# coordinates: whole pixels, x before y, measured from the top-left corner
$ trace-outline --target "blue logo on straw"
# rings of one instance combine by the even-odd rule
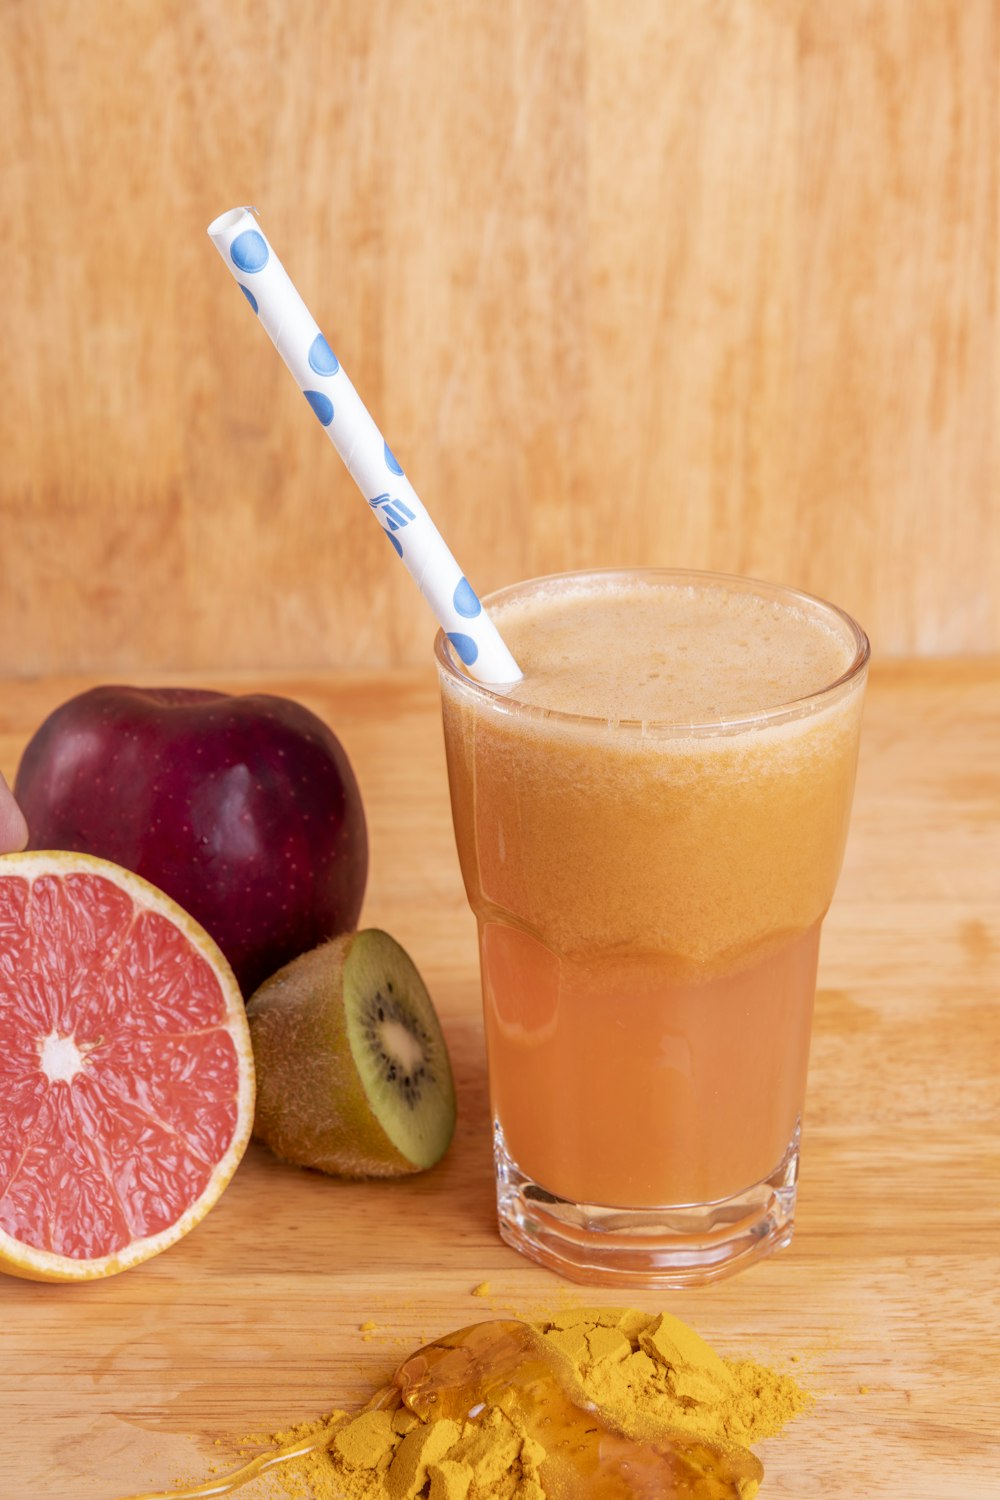
[[[404,471],[398,461],[393,454],[387,442],[384,442],[384,455],[387,466],[392,473],[401,477]]]
[[[239,282],[240,289],[256,315],[258,312],[258,304],[256,299],[252,292],[245,286]]]
[[[410,521],[417,519],[415,514],[400,498],[384,493],[367,502],[374,510],[382,515],[389,532],[404,528]]]

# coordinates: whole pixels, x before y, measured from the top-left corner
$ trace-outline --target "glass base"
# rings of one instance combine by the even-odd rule
[[[638,1208],[618,1208],[573,1202],[556,1196],[526,1176],[509,1156],[499,1123],[495,1123],[494,1148],[500,1235],[506,1243],[556,1273],[576,1282],[638,1288],[698,1286],[726,1277],[786,1246],[793,1236],[800,1133],[798,1125],[782,1161],[764,1180],[728,1199],[708,1204]]]

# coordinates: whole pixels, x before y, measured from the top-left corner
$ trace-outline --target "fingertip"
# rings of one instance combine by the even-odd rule
[[[0,853],[17,852],[24,849],[28,841],[29,831],[24,815],[9,789],[5,780],[0,773]]]

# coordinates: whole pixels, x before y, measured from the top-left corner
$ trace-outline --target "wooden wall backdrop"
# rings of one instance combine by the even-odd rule
[[[95,671],[119,677],[162,670],[379,665],[426,659],[432,630],[425,609],[205,236],[207,222],[232,205],[250,201],[328,337],[480,592],[521,576],[567,567],[635,562],[750,571],[823,592],[859,614],[882,654],[1000,651],[1000,375],[997,320],[1000,9],[996,0],[148,0],[0,0],[0,674]]]

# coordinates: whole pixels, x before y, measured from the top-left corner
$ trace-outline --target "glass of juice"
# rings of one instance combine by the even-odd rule
[[[469,902],[478,922],[500,1229],[507,1242],[570,1279],[635,1285],[692,1285],[726,1275],[791,1240],[820,930],[841,867],[854,782],[869,646],[865,634],[843,610],[795,590],[718,574],[661,570],[603,571],[545,577],[502,590],[484,601],[525,676],[510,689],[491,689],[470,679],[441,633],[435,642],[455,832]]]

